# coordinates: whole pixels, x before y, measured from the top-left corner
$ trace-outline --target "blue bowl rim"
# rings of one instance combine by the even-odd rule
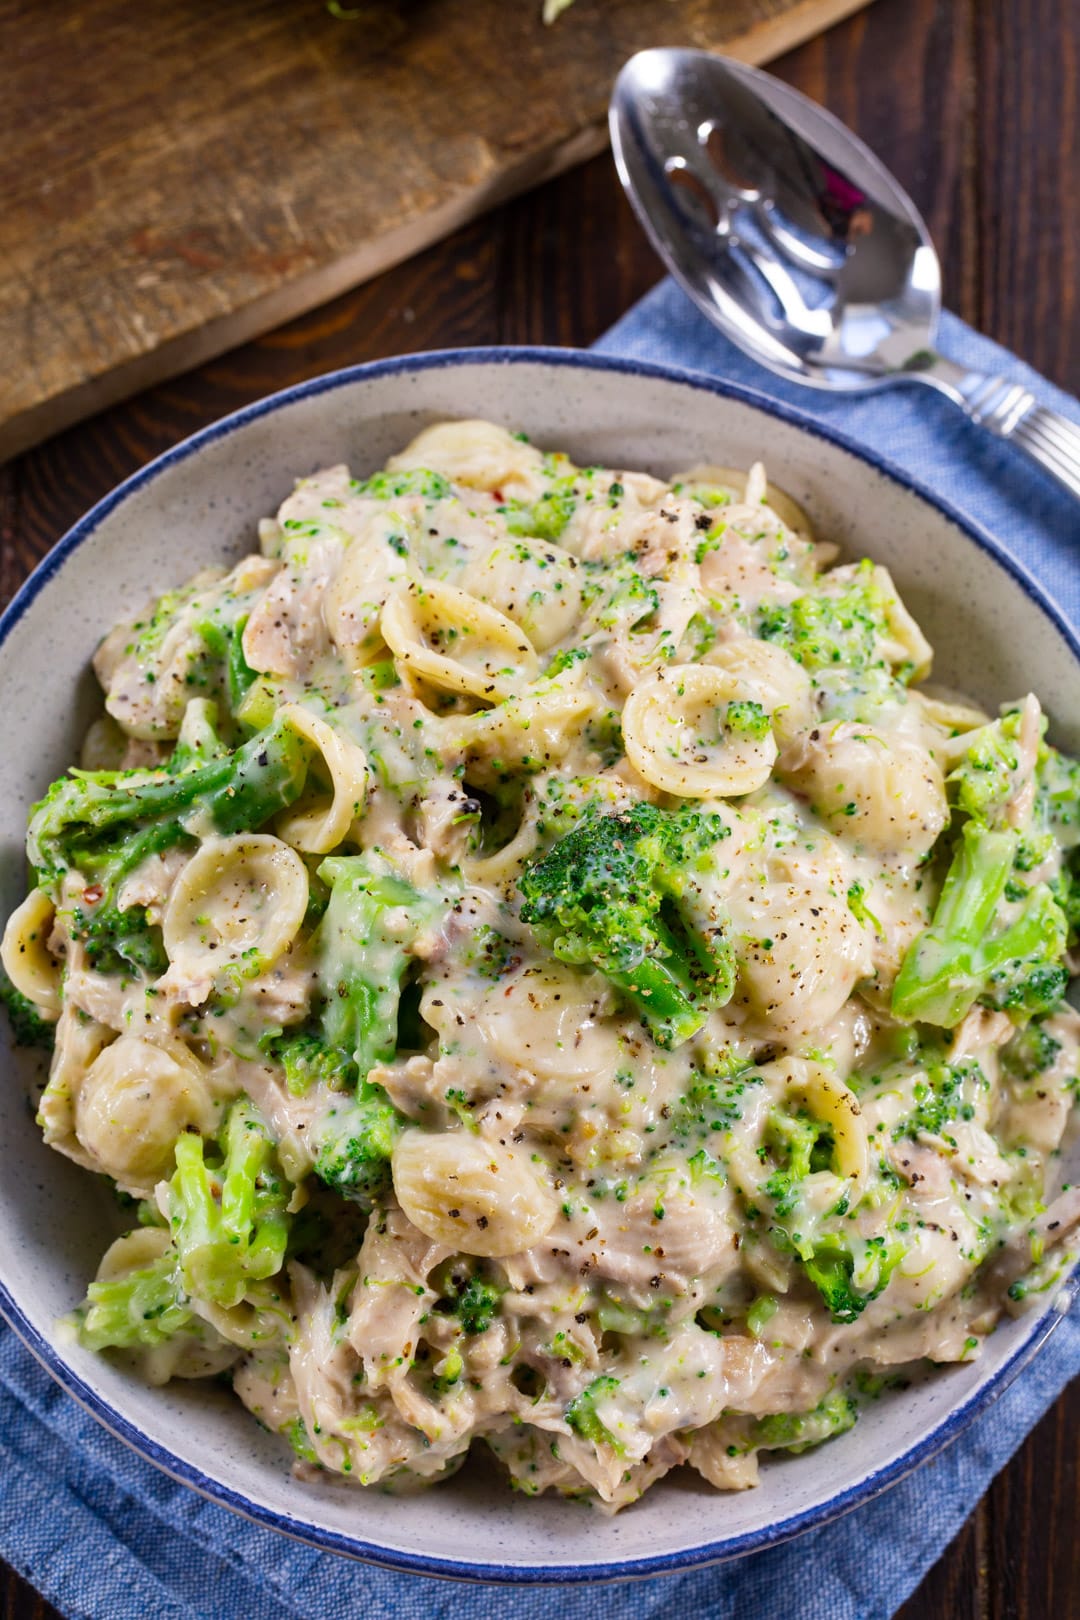
[[[1000,1396],[1061,1320],[1061,1310],[1053,1306],[1032,1321],[1032,1330],[997,1371],[920,1442],[836,1496],[756,1530],[680,1552],[600,1564],[525,1566],[459,1561],[379,1546],[260,1505],[200,1471],[145,1435],[75,1372],[36,1328],[0,1280],[0,1313],[40,1364],[103,1427],[164,1473],[241,1516],[312,1546],[393,1570],[432,1577],[512,1585],[578,1584],[641,1578],[705,1567],[769,1548],[834,1520],[874,1498],[940,1452]],[[65,562],[129,496],[206,446],[298,400],[384,376],[478,364],[543,364],[671,381],[749,406],[842,449],[933,507],[1004,570],[1046,616],[1080,664],[1080,638],[1040,583],[986,530],[886,458],[800,410],[746,386],[689,369],[581,350],[535,346],[446,349],[370,362],[321,375],[251,403],[198,431],[129,476],[72,526],[22,585],[0,618],[0,646]]]

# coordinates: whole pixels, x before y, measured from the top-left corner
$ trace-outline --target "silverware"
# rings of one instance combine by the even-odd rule
[[[819,389],[855,392],[906,383],[929,384],[959,406],[972,421],[1017,446],[1080,498],[1080,428],[1043,405],[1022,384],[965,370],[934,349],[941,305],[940,265],[925,224],[903,189],[866,146],[832,115],[773,77],[734,61],[690,49],[651,49],[631,57],[616,80],[610,110],[611,135],[619,177],[658,254],[708,318],[753,359],[783,376]]]

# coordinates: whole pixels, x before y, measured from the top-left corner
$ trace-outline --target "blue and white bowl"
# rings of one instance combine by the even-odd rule
[[[383,362],[318,379],[239,412],[170,451],[108,496],[61,541],[0,619],[0,684],[5,720],[6,768],[0,777],[0,901],[5,915],[22,895],[26,807],[73,758],[96,703],[89,662],[98,637],[119,618],[205,563],[230,562],[256,546],[255,521],[274,511],[296,477],[340,460],[364,475],[435,418],[484,416],[523,429],[541,445],[567,449],[576,460],[667,473],[700,461],[742,466],[764,458],[771,478],[806,507],[819,535],[886,564],[936,650],[935,679],[967,692],[988,707],[1034,688],[1053,719],[1058,743],[1080,750],[1075,703],[1080,645],[1042,590],[993,540],[880,461],[802,415],[738,387],[584,353],[522,349],[447,353]],[[217,1502],[320,1547],[421,1573],[511,1581],[580,1581],[689,1568],[768,1546],[865,1502],[949,1442],[1016,1374],[1056,1322],[1062,1299],[998,1328],[979,1359],[880,1399],[850,1432],[814,1452],[765,1464],[758,1490],[719,1495],[689,1470],[667,1478],[614,1521],[562,1500],[512,1495],[496,1468],[473,1464],[446,1485],[406,1498],[292,1478],[288,1453],[223,1389],[194,1382],[153,1389],[58,1336],[56,1321],[80,1299],[118,1217],[108,1188],[43,1145],[26,1103],[31,1068],[13,1053],[0,1086],[0,1308],[17,1333],[70,1394],[145,1457]]]

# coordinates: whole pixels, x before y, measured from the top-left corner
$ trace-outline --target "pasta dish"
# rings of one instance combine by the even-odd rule
[[[47,1144],[115,1184],[116,1235],[66,1330],[154,1381],[222,1376],[260,1422],[292,1445],[299,1473],[399,1489],[448,1476],[482,1440],[521,1492],[578,1495],[614,1512],[681,1463],[722,1491],[755,1485],[762,1454],[800,1451],[851,1428],[862,1406],[927,1366],[973,1359],[997,1321],[1055,1291],[1072,1261],[1080,1198],[1057,1169],[1077,1087],[1080,1019],[1065,1000],[1080,913],[1080,766],[1049,746],[1037,697],[1021,695],[992,716],[927,680],[932,650],[881,565],[841,560],[761,468],[696,467],[673,480],[573,463],[491,423],[435,424],[366,480],[338,465],[301,480],[234,568],[205,568],[108,633],[93,660],[106,702],[74,767],[30,811],[30,890],[3,934],[4,994],[16,1038],[52,1051],[37,1114]]]

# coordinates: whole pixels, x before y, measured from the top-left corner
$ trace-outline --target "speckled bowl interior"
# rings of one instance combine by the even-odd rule
[[[763,457],[773,480],[806,506],[819,534],[888,565],[936,650],[935,677],[990,705],[1033,688],[1041,694],[1063,746],[1080,747],[1075,704],[1079,648],[1040,591],[986,539],[883,466],[799,416],[739,390],[638,365],[555,351],[478,351],[389,362],[325,378],[251,408],[183,444],[121,487],[70,533],[25,588],[0,624],[0,673],[7,765],[0,777],[0,896],[5,914],[22,894],[25,808],[71,760],[97,701],[88,661],[98,638],[117,618],[206,563],[230,561],[256,546],[255,520],[274,511],[296,476],[344,459],[358,475],[371,471],[429,421],[448,416],[485,416],[523,429],[542,445],[565,448],[577,460],[667,473],[701,460],[742,466]],[[999,1328],[980,1360],[878,1401],[851,1432],[816,1452],[767,1464],[759,1490],[718,1495],[688,1470],[669,1478],[614,1521],[564,1501],[515,1497],[495,1468],[476,1461],[449,1483],[411,1499],[292,1479],[289,1455],[224,1391],[196,1383],[149,1390],[115,1367],[57,1339],[55,1323],[81,1296],[116,1220],[107,1187],[43,1146],[26,1101],[31,1074],[21,1053],[9,1055],[0,1086],[0,1138],[5,1144],[0,1193],[0,1308],[33,1351],[76,1398],[147,1457],[222,1503],[324,1547],[426,1572],[512,1580],[575,1580],[686,1567],[765,1546],[867,1499],[949,1440],[1015,1373],[1055,1320],[1054,1306]]]

